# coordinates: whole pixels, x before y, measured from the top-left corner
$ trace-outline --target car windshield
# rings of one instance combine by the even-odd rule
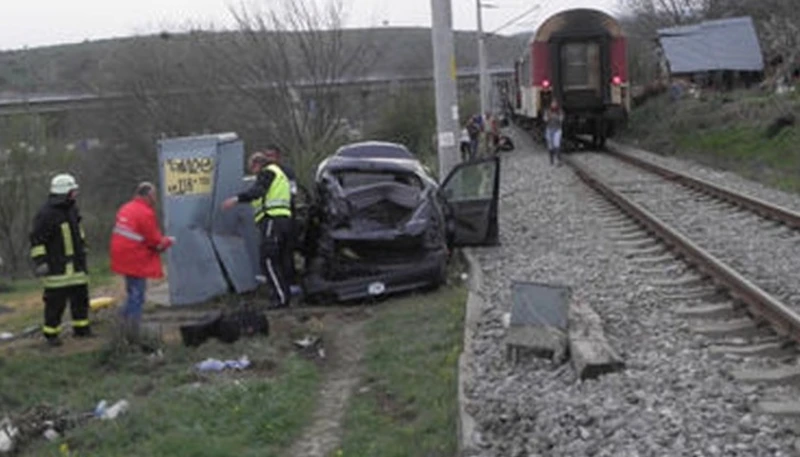
[[[353,171],[341,171],[336,173],[336,177],[343,188],[348,189],[382,183],[389,183],[393,182],[414,187],[418,189],[422,190],[423,186],[421,180],[416,176],[410,173],[375,172]]]

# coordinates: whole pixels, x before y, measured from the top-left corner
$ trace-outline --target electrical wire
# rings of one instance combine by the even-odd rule
[[[523,13],[519,15],[508,21],[498,28],[493,30],[489,33],[493,34],[498,32],[503,29],[510,26],[534,12],[540,8],[542,4],[536,4],[531,8],[527,10]]]

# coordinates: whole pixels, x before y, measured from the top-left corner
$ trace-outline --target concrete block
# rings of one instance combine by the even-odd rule
[[[790,366],[772,369],[736,370],[729,373],[736,381],[746,383],[761,383],[769,385],[785,385],[800,382],[800,367]]]
[[[769,330],[757,326],[755,322],[747,318],[744,318],[721,322],[695,326],[691,327],[693,331],[708,337],[717,338],[735,337],[744,338],[750,338],[765,334]]]
[[[740,346],[734,345],[716,345],[709,347],[710,354],[719,356],[726,355],[733,355],[745,357],[766,357],[779,358],[791,356],[793,351],[784,344],[776,342],[774,343],[766,343]]]

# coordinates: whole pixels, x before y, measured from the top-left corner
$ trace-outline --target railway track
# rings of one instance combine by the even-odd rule
[[[748,212],[785,224],[786,229],[779,226],[755,228],[762,233],[757,242],[762,245],[785,246],[789,250],[794,250],[795,240],[786,230],[797,228],[800,220],[800,215],[790,210],[739,193],[620,152],[614,151],[611,158],[598,155],[566,158],[567,162],[583,180],[633,219],[649,234],[656,236],[667,247],[697,270],[700,277],[705,277],[724,290],[738,303],[743,303],[754,317],[768,321],[777,333],[800,343],[800,288],[796,287],[794,271],[786,271],[781,275],[772,270],[767,272],[759,271],[759,265],[753,265],[750,257],[734,247],[749,242],[738,238],[741,233],[736,228],[708,233],[707,227],[717,220],[720,225],[758,224],[758,220],[745,220]],[[661,194],[668,203],[648,205],[637,203],[636,194]],[[633,165],[627,169],[616,168],[608,163],[617,160]],[[666,179],[663,183],[649,178],[651,173]],[[688,212],[712,217],[684,217]],[[608,183],[609,178],[616,179],[615,184]],[[590,165],[601,170],[592,172]],[[733,207],[719,206],[728,203]]]
[[[757,315],[745,302],[752,297],[733,291],[728,283],[744,277],[758,294],[785,304],[785,315],[798,311],[800,298],[790,274],[800,269],[800,235],[789,226],[652,173],[619,161],[609,154],[579,153],[567,157],[588,169],[588,178],[604,182],[612,191],[650,215],[650,222],[668,224],[672,231],[657,238],[657,230],[632,218],[591,188],[569,167],[550,167],[546,153],[521,130],[511,131],[520,150],[505,157],[500,207],[501,244],[498,248],[474,250],[485,280],[475,293],[483,298],[468,344],[473,359],[467,368],[473,379],[465,385],[465,408],[477,420],[475,446],[483,450],[479,456],[510,455],[720,455],[793,456],[800,447],[795,419],[784,417],[800,412],[790,401],[800,396],[800,389],[779,371],[792,370],[798,380],[797,352],[788,330],[779,336],[763,311]],[[529,281],[572,286],[575,300],[590,304],[603,319],[607,340],[627,364],[624,370],[582,383],[573,369],[530,358],[513,367],[505,361],[503,316],[510,306],[513,281]],[[627,148],[634,155],[681,170],[791,208],[800,208],[798,199],[713,170]],[[716,260],[703,269],[698,252]],[[683,254],[674,247],[683,240],[691,242]]]
[[[630,221],[618,220],[616,241],[634,248],[632,256],[640,258],[640,264],[656,265],[651,273],[673,273],[671,280],[663,284],[696,291],[675,295],[686,300],[699,290],[695,297],[706,303],[713,297],[722,304],[702,304],[683,309],[682,314],[687,317],[711,319],[717,323],[696,330],[708,336],[737,341],[736,345],[717,345],[717,352],[725,356],[773,356],[754,369],[731,371],[730,376],[741,382],[790,386],[800,379],[800,370],[795,364],[800,333],[800,288],[796,279],[800,239],[797,231],[800,215],[791,210],[612,149],[609,154],[580,154],[564,159],[579,177],[625,215]],[[758,401],[761,412],[800,417],[800,403],[792,401],[793,393],[783,393],[777,401]],[[684,268],[676,267],[675,259],[682,261]]]

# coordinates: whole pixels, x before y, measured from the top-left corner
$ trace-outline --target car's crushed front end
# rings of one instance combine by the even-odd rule
[[[304,280],[305,293],[309,297],[328,297],[343,301],[373,297],[440,284],[446,275],[447,251],[444,226],[445,222],[436,182],[427,175],[416,160],[369,159],[333,157],[320,166],[316,181],[318,199],[314,224],[309,234],[314,246],[308,247],[307,269]]]

